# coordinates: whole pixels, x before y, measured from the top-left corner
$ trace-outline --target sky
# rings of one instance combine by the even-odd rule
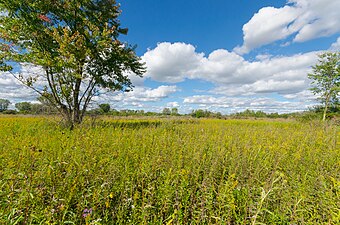
[[[340,51],[340,0],[237,0],[161,0],[124,0],[120,1],[122,12],[120,18],[122,26],[129,29],[128,36],[121,36],[121,40],[137,46],[136,53],[146,65],[147,71],[141,79],[131,74],[130,77],[135,87],[133,92],[125,93],[105,93],[95,98],[92,107],[102,103],[110,103],[111,107],[118,110],[131,109],[160,112],[166,107],[177,107],[180,113],[188,113],[196,109],[201,109],[228,114],[248,109],[284,113],[306,110],[316,104],[316,98],[309,90],[311,81],[306,77],[318,60],[317,55],[325,51]],[[0,74],[0,98],[7,98],[14,104],[21,101],[34,101],[37,96],[17,83],[9,74]]]

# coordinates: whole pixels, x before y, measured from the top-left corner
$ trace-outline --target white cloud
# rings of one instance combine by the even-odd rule
[[[256,56],[256,60],[261,61],[270,60],[271,57],[272,59],[273,55],[267,54],[260,54]]]
[[[162,66],[157,67],[157,73],[148,74],[149,78],[157,81],[168,82],[181,81],[187,79],[198,79],[212,83],[216,86],[209,91],[212,95],[199,95],[187,97],[183,100],[184,108],[181,104],[182,109],[188,111],[192,105],[210,110],[219,111],[230,111],[233,107],[236,110],[243,110],[249,108],[258,110],[277,111],[283,112],[303,110],[315,103],[315,98],[308,90],[310,82],[306,75],[311,71],[311,66],[317,62],[319,52],[310,52],[287,56],[258,55],[255,61],[248,61],[238,54],[222,49],[217,50],[206,56],[197,52],[193,46],[181,43],[168,44],[164,45],[161,43],[154,49],[148,51],[158,52],[160,45],[164,57]],[[178,56],[169,53],[172,45],[176,46],[177,55],[182,55],[185,53],[180,53],[182,47],[187,56],[191,60],[189,65],[185,63],[182,69],[177,68],[179,73],[173,72],[169,81],[168,71],[175,59],[170,58]],[[152,61],[159,61],[160,54],[152,55],[148,55],[146,63],[154,72],[153,66],[157,64]],[[265,96],[269,96],[274,93],[280,95],[283,100],[278,101],[273,98],[262,98]],[[187,50],[190,46],[190,55]],[[221,95],[224,97],[216,97],[216,95]]]
[[[213,95],[219,94],[229,98],[242,97],[247,98],[257,96],[265,96],[272,93],[276,93],[291,100],[293,96],[307,89],[310,81],[308,80],[307,75],[311,68],[317,61],[317,52],[312,52],[287,56],[258,55],[255,61],[248,61],[238,54],[222,49],[217,50],[205,57],[204,54],[196,52],[195,47],[189,44],[179,43],[161,43],[154,49],[148,50],[142,58],[146,63],[148,70],[146,76],[152,80],[169,83],[180,82],[184,80],[196,79],[214,84],[214,88],[208,91]],[[112,103],[115,108],[128,108],[130,107],[149,108],[151,103],[156,103],[170,96],[179,90],[177,86],[173,85],[164,85],[154,88],[149,88],[144,86],[144,78],[137,78],[137,82],[132,81],[136,86],[132,92],[124,93],[119,92],[113,93],[104,93],[99,97],[95,99],[95,104],[99,103],[108,102]],[[34,100],[37,96],[20,86],[15,79],[8,74],[3,74],[0,78],[0,97],[16,101],[20,101]],[[209,99],[213,103],[220,100],[212,98],[205,98],[205,102],[200,103],[209,106]],[[28,73],[37,73],[40,71],[26,68],[22,69]],[[167,107],[179,107],[178,100]],[[231,107],[230,103],[223,105],[221,102],[220,106]],[[189,99],[183,103],[189,104]],[[237,102],[243,100],[239,98]]]
[[[288,81],[289,80],[278,81],[271,79],[267,80],[261,80],[257,81],[251,85],[245,86],[249,88],[251,93],[265,93],[276,92],[280,93],[285,92],[296,92],[296,90],[300,90],[305,88],[305,82],[304,80],[300,80]]]
[[[293,34],[293,42],[303,42],[321,37],[329,36],[340,32],[340,15],[339,11],[340,5],[340,1],[336,0],[289,0],[286,6],[280,8],[266,7],[261,9],[243,26],[244,40],[243,45],[235,48],[234,51],[240,54],[245,54],[256,48],[279,40],[283,40]]]
[[[317,97],[313,93],[308,90],[304,90],[302,91],[297,93],[291,94],[287,94],[283,95],[283,97],[289,100],[293,100],[292,99],[308,102],[312,102],[314,103]]]
[[[168,102],[167,105],[167,107],[176,108],[180,106],[178,102]]]
[[[340,37],[339,37],[336,42],[332,44],[329,50],[334,51],[340,51]]]
[[[4,99],[8,99],[13,103],[20,101],[23,99],[29,101],[33,101],[36,97],[34,91],[20,84],[20,82],[13,77],[10,73],[6,72],[7,73],[0,73],[0,98]]]
[[[94,97],[94,101],[93,106],[94,108],[98,103],[117,102],[126,108],[133,107],[144,107],[145,105],[141,103],[156,102],[167,97],[179,90],[175,85],[167,86],[163,85],[153,89],[142,86],[143,78],[141,78],[131,75],[132,82],[136,86],[133,91],[124,93],[122,92],[110,92],[102,90],[103,93],[99,96]],[[19,102],[26,101],[34,102],[38,96],[38,94],[32,90],[24,86],[17,80],[16,80],[12,74],[5,72],[7,73],[0,73],[0,98],[9,99],[13,103]],[[39,68],[35,68],[28,66],[23,66],[20,71],[24,76],[29,75],[37,75],[43,73]],[[41,82],[43,85],[43,81],[38,81]],[[137,83],[134,81],[138,81]]]
[[[156,48],[147,51],[142,58],[146,64],[148,71],[144,78],[139,78],[131,75],[132,82],[136,86],[132,92],[124,93],[119,92],[113,93],[104,93],[99,98],[95,98],[96,102],[109,102],[120,108],[138,107],[150,109],[150,103],[156,103],[170,96],[175,92],[180,91],[176,85],[164,85],[154,88],[149,88],[144,86],[144,79],[147,78],[156,81],[168,83],[174,83],[192,79],[200,80],[214,85],[213,89],[207,91],[212,95],[208,98],[204,97],[204,101],[199,104],[208,106],[220,101],[220,100],[212,96],[219,94],[234,100],[236,96],[237,103],[229,104],[231,103],[224,104],[220,103],[220,107],[228,107],[236,105],[243,102],[245,98],[267,96],[274,93],[278,94],[290,101],[296,98],[306,99],[309,97],[303,93],[308,89],[310,81],[308,80],[307,75],[311,70],[311,66],[317,62],[317,54],[321,52],[310,52],[287,56],[258,55],[254,61],[250,61],[235,53],[223,49],[219,49],[206,56],[202,53],[197,52],[193,45],[182,43],[159,43]],[[21,86],[13,77],[4,72],[0,77],[0,98],[5,98],[16,101],[21,100],[21,101],[34,100],[37,96]],[[26,73],[39,73],[39,69],[30,68],[26,67],[21,69]],[[179,106],[177,98],[174,102],[169,103],[168,107],[175,107]],[[336,48],[340,42],[340,37],[337,42],[333,44],[331,48]],[[183,103],[190,104],[193,99],[187,99]],[[184,110],[181,105],[180,108]]]
[[[144,76],[142,77],[138,76],[133,73],[128,73],[130,74],[126,74],[129,78],[132,83],[132,85],[136,87],[140,87],[144,86],[145,77]]]
[[[288,26],[293,21],[299,16],[301,9],[295,7],[287,6],[284,7],[279,9],[272,7],[267,7],[260,9],[258,13],[256,13],[248,23],[243,26],[244,40],[244,45],[240,47],[237,47],[234,49],[236,53],[243,54],[247,53],[257,47],[274,42],[274,41],[282,39],[292,34],[295,30]]]
[[[225,113],[231,113],[243,111],[247,109],[251,109],[257,111],[274,112],[285,113],[295,111],[302,111],[307,109],[313,105],[313,103],[307,104],[303,102],[303,100],[296,101],[278,100],[271,98],[241,97],[217,97],[206,95],[201,95],[197,96],[186,97],[182,103],[190,105],[195,105],[199,107],[203,107],[206,109],[213,111],[219,111]]]
[[[203,57],[202,53],[195,53],[195,47],[189,44],[181,43],[175,43],[173,44],[165,42],[163,43],[159,43],[155,49],[149,50],[142,56],[142,60],[146,62],[147,70],[146,77],[152,77],[153,80],[158,81],[173,83],[175,83],[183,81],[185,77],[190,77],[193,68],[197,67],[200,61]]]
[[[312,52],[290,56],[282,56],[274,57],[269,55],[257,57],[257,60],[252,62],[247,60],[233,52],[221,49],[212,52],[208,57],[204,57],[203,54],[196,52],[194,47],[188,44],[178,43],[171,44],[167,43],[161,43],[154,50],[150,50],[145,54],[149,57],[143,57],[146,61],[146,65],[150,70],[156,72],[147,74],[153,80],[164,82],[170,82],[181,81],[185,79],[198,79],[210,82],[216,85],[215,93],[227,95],[247,95],[257,93],[265,93],[274,92],[287,94],[299,92],[307,87],[309,83],[307,75],[310,70],[311,66],[317,62],[317,52]],[[188,64],[184,63],[176,66],[178,72],[172,71],[171,80],[168,74],[172,67],[173,62],[177,60],[177,55],[185,55],[192,62]],[[162,55],[157,54],[151,55],[150,52],[160,52],[161,50]],[[176,54],[171,54],[172,48],[176,48]],[[161,66],[154,67],[160,61],[162,61]],[[190,48],[190,54],[187,52]],[[164,56],[164,59],[159,58]]]
[[[178,91],[178,88],[175,86],[166,86],[162,85],[154,89],[143,87],[136,87],[133,91],[125,93],[121,92],[117,94],[113,93],[107,93],[106,95],[102,95],[98,98],[103,99],[107,99],[108,101],[125,102],[155,102],[168,97],[172,94]]]
[[[17,81],[16,83],[15,78],[8,73],[3,73],[1,78],[0,81],[0,85],[2,85],[2,87],[5,86],[12,86],[17,85]]]
[[[125,109],[136,109],[134,108],[143,109],[149,111],[160,111],[160,108],[158,107],[151,106],[150,103],[156,103],[162,100],[168,98],[172,94],[180,90],[175,85],[169,86],[163,85],[153,89],[146,87],[139,87],[141,86],[136,87],[130,92],[112,92],[108,91],[100,94],[99,96],[95,96],[91,105],[91,108],[96,108],[100,104],[105,103],[109,103],[114,108],[118,110]]]

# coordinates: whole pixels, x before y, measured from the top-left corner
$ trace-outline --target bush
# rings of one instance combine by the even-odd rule
[[[15,114],[19,113],[15,110],[6,110],[1,113],[5,114]]]

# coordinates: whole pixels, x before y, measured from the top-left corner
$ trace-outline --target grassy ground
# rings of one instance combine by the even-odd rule
[[[315,123],[302,123],[291,121],[206,120],[147,119],[119,120],[105,119],[94,123],[90,121],[73,131],[64,130],[48,119],[41,118],[1,117],[0,122],[0,224],[262,224],[340,224],[340,145],[339,128]]]

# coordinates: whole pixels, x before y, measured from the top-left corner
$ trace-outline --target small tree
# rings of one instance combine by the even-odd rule
[[[206,117],[210,117],[212,113],[213,112],[207,111],[209,110],[198,109],[196,110],[192,110],[191,115],[192,117],[201,118]]]
[[[110,110],[110,105],[106,103],[104,104],[100,104],[99,106],[100,110],[104,113],[108,113]]]
[[[330,106],[334,106],[339,103],[340,83],[340,52],[327,52],[319,55],[319,62],[313,68],[313,72],[307,76],[312,80],[312,87],[310,90],[315,94],[320,95],[319,99],[323,106],[324,107],[323,112],[323,121],[325,121],[327,112]]]
[[[174,107],[175,108],[171,108],[171,115],[178,115],[178,108]]]
[[[100,89],[106,89],[114,91],[131,91],[133,86],[128,76],[129,72],[141,76],[145,71],[144,65],[140,62],[140,58],[136,56],[134,47],[119,41],[118,37],[127,33],[127,29],[120,26],[119,16],[121,12],[115,0],[72,0],[68,1],[62,0],[1,0],[0,5],[0,34],[0,50],[0,71],[12,71],[13,62],[22,63],[18,66],[34,67],[26,74],[11,73],[25,85],[33,89],[55,106],[73,128],[74,124],[81,123],[86,110],[93,97],[98,94]],[[39,70],[36,74],[31,72]]]
[[[171,115],[171,111],[170,108],[165,108],[162,110],[162,114],[165,115]]]
[[[0,112],[2,112],[8,109],[8,107],[10,103],[10,101],[6,99],[0,99]]]
[[[32,108],[32,104],[29,102],[19,102],[21,103],[16,103],[15,106],[19,111],[23,113],[27,113],[31,112]]]

